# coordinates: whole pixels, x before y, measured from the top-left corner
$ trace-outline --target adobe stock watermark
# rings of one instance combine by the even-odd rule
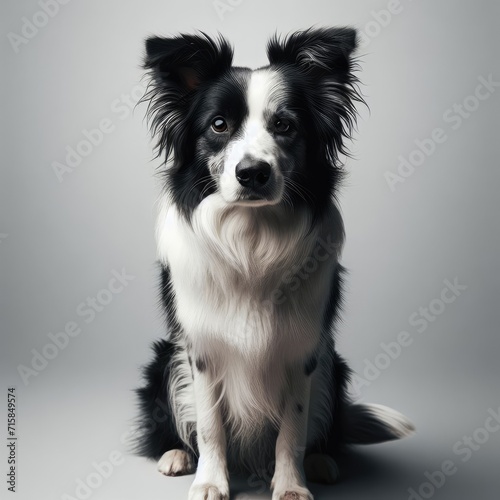
[[[72,494],[64,493],[61,496],[61,500],[87,500],[92,497],[95,491],[103,485],[106,480],[110,478],[117,468],[125,463],[126,459],[125,455],[120,450],[112,450],[105,459],[99,462],[93,461],[91,465],[91,472],[81,477],[75,479],[75,486]],[[119,441],[123,446],[135,431],[134,427],[131,427],[121,435]]]
[[[129,117],[133,109],[143,96],[147,86],[146,82],[135,85],[128,93],[123,93],[111,102],[109,107],[111,116],[102,118],[94,128],[87,129],[83,129],[81,133],[81,137],[75,145],[66,145],[64,161],[52,161],[51,166],[53,171],[60,184],[64,181],[64,176],[73,172],[76,168],[80,166],[85,158],[90,156],[96,148],[102,144],[105,138],[116,130],[117,126],[117,120],[124,121]]]
[[[371,359],[365,358],[362,375],[353,374],[352,379],[352,388],[356,397],[360,397],[363,387],[369,387],[375,381],[401,356],[405,349],[413,344],[416,334],[421,334],[427,331],[430,326],[437,321],[439,317],[443,314],[448,306],[457,300],[468,287],[460,283],[457,276],[453,280],[445,279],[443,282],[444,286],[441,291],[438,297],[433,299],[425,306],[421,306],[409,316],[408,321],[409,325],[413,327],[413,331],[404,330],[398,333],[394,340],[380,343],[380,352]]]
[[[83,330],[83,325],[76,320],[72,320],[67,322],[59,332],[47,334],[49,341],[39,349],[32,349],[31,352],[32,357],[29,366],[22,364],[18,365],[17,370],[19,375],[25,386],[29,384],[31,378],[36,377],[48,366],[50,361],[54,360],[69,344],[70,340],[81,334]],[[101,312],[114,300],[115,296],[121,294],[136,277],[132,275],[129,275],[124,268],[119,272],[115,270],[111,271],[112,276],[109,280],[106,287],[99,290],[94,296],[88,297],[76,306],[76,314],[79,318],[83,318],[83,323],[88,324],[92,323]]]
[[[421,167],[426,161],[431,156],[436,152],[438,148],[448,140],[450,132],[458,130],[463,124],[467,120],[480,108],[481,103],[489,99],[500,86],[500,82],[495,80],[491,73],[488,77],[478,76],[479,83],[475,88],[473,92],[467,96],[459,103],[455,103],[443,112],[442,119],[445,124],[451,128],[447,131],[444,127],[435,127],[428,136],[422,139],[415,139],[416,148],[404,156],[400,155],[398,158],[398,165],[396,171],[389,170],[384,173],[384,177],[391,192],[394,192],[399,184],[405,183],[407,179],[415,173],[417,167]]]
[[[113,450],[106,459],[99,462],[95,461],[91,463],[92,471],[82,478],[81,477],[75,478],[76,485],[73,493],[71,494],[65,493],[61,495],[61,500],[88,500],[98,488],[114,473],[115,469],[125,463],[125,457],[119,450]]]
[[[371,11],[371,20],[366,23],[362,28],[358,30],[358,43],[361,48],[365,48],[370,44],[371,40],[378,37],[384,29],[388,27],[392,22],[395,16],[397,16],[403,12],[404,6],[400,0],[389,0],[385,9]]]
[[[33,14],[30,19],[27,17],[21,17],[21,25],[18,33],[13,32],[9,32],[7,36],[12,48],[15,53],[19,53],[22,46],[27,45],[29,41],[36,37],[40,30],[49,24],[50,20],[54,18],[60,11],[61,6],[68,4],[71,0],[39,0],[38,3],[40,9]]]
[[[117,468],[125,463],[127,454],[117,449],[109,453],[105,459],[100,461],[93,461],[91,465],[91,472],[76,478],[74,488],[71,494],[65,492],[61,496],[61,500],[87,500],[110,478]],[[140,429],[136,424],[132,425],[124,432],[120,435],[119,442],[128,452],[133,451],[130,448],[131,441],[137,437],[137,432],[140,431],[140,435],[153,433],[158,426],[163,426],[166,421],[171,418],[171,411],[169,405],[164,401],[157,397],[155,400],[155,407],[147,420],[141,421],[141,425]]]
[[[221,21],[223,21],[227,13],[233,12],[236,8],[242,4],[244,0],[213,0],[212,4],[215,11],[216,11],[217,15]]]
[[[467,463],[473,456],[477,452],[490,440],[492,436],[500,431],[500,407],[496,410],[490,407],[487,411],[488,415],[482,425],[469,434],[464,436],[453,444],[452,448],[453,456],[460,457],[461,463]],[[454,459],[446,459],[441,464],[439,468],[433,471],[424,471],[425,480],[418,486],[408,488],[409,495],[408,500],[427,500],[433,497],[435,493],[445,485],[450,478],[458,472],[459,468],[459,463]]]

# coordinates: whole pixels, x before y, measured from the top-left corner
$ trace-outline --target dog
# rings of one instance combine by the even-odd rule
[[[140,411],[137,452],[159,461],[158,470],[169,477],[197,472],[189,493],[189,500],[228,500],[230,472],[272,470],[272,500],[312,500],[305,480],[334,483],[339,474],[335,458],[348,444],[366,444],[401,438],[412,433],[413,425],[401,414],[384,406],[355,404],[348,395],[349,368],[336,350],[334,334],[341,307],[345,271],[339,261],[345,232],[336,197],[345,169],[341,161],[356,121],[356,103],[362,101],[358,88],[355,30],[347,27],[306,29],[284,37],[272,36],[267,47],[268,65],[255,70],[232,66],[233,49],[223,37],[212,38],[202,32],[165,38],[153,37],[146,40],[145,68],[151,79],[144,97],[158,155],[164,159],[164,189],[161,195],[156,234],[161,273],[160,296],[170,336],[154,343],[154,360],[144,368],[144,385],[137,391]]]

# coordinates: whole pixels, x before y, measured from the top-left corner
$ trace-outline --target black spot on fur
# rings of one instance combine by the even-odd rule
[[[190,368],[191,374],[191,375],[194,379],[194,375],[193,364],[191,356],[188,356],[188,360]]]
[[[296,409],[297,407],[297,412],[300,414],[304,413],[303,412],[303,406],[299,403],[298,402]]]
[[[196,367],[199,372],[202,373],[206,370],[206,362],[201,358],[197,358],[195,362]]]

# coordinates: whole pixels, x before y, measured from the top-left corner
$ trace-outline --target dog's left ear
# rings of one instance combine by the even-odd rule
[[[157,84],[164,84],[176,88],[181,95],[194,90],[201,83],[221,74],[231,66],[233,53],[231,47],[223,37],[213,39],[202,32],[200,35],[183,34],[172,38],[151,37],[146,40],[146,55],[144,63],[145,68],[151,70]]]
[[[312,76],[320,78],[324,76],[336,77],[341,83],[349,81],[351,72],[351,54],[357,48],[356,31],[350,27],[336,28],[310,29],[294,33],[282,40],[277,35],[268,42],[267,51],[270,64],[288,64],[297,66],[300,70]]]
[[[170,38],[153,37],[146,40],[146,54],[143,66],[150,72],[151,81],[147,91],[141,101],[149,103],[147,114],[150,120],[152,134],[157,137],[157,150],[160,157],[164,152],[166,160],[174,150],[177,162],[182,163],[183,156],[191,152],[186,149],[185,142],[188,135],[186,132],[191,125],[192,103],[199,86],[220,76],[231,67],[233,51],[231,47],[223,37],[213,39],[202,33],[198,35],[183,34]]]

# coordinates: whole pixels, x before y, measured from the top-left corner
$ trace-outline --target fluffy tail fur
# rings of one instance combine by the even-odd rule
[[[352,404],[345,407],[343,413],[343,441],[347,444],[373,444],[402,438],[413,434],[415,428],[411,422],[403,415],[395,410],[385,406],[376,404]]]

